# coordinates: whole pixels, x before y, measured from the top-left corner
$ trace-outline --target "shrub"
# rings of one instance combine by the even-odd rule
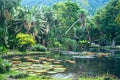
[[[35,41],[32,35],[30,34],[18,33],[16,37],[18,41],[18,49],[22,51],[26,50],[27,47],[30,47],[35,44]]]
[[[86,40],[81,40],[78,42],[80,50],[84,50],[85,48],[85,50],[89,48],[90,44],[90,42]]]
[[[3,47],[0,47],[0,54],[4,54],[8,52],[7,48]]]
[[[21,74],[11,75],[10,74],[10,78],[14,78],[17,79],[21,78],[25,78],[29,76],[29,74],[25,73],[19,73]]]
[[[56,43],[55,41],[53,45],[56,47],[61,47],[63,45],[61,43],[57,41]]]
[[[31,50],[34,51],[40,51],[45,52],[47,50],[46,47],[45,47],[40,44],[35,44],[37,45],[32,46]]]
[[[4,73],[10,70],[11,65],[8,61],[1,59],[0,60],[0,73]]]
[[[63,42],[63,46],[67,48],[68,50],[72,50],[75,51],[76,50],[76,46],[77,44],[75,40],[73,39],[68,38],[64,38],[62,44]]]
[[[89,41],[85,40],[80,40],[79,43],[82,44],[89,44]]]

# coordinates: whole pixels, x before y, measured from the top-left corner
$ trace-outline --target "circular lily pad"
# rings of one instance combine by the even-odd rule
[[[53,62],[56,64],[60,64],[62,62],[58,61]]]
[[[41,67],[41,65],[39,64],[33,64],[32,67]]]
[[[59,72],[65,72],[66,68],[54,68],[54,71]]]
[[[46,60],[50,62],[55,61],[55,59],[50,58]]]
[[[31,59],[33,58],[26,56],[28,57],[24,57],[24,59]]]
[[[19,57],[13,57],[12,60],[17,61],[21,60],[20,59]]]
[[[50,62],[42,61],[43,64],[52,64]]]
[[[64,60],[69,63],[73,64],[77,63],[73,60]]]
[[[47,60],[47,58],[45,57],[39,57],[40,60]]]
[[[53,68],[53,66],[49,65],[43,65],[42,67],[43,69],[52,70]]]
[[[13,61],[10,63],[15,64],[20,64],[22,62],[20,61]]]
[[[45,69],[41,70],[34,70],[35,73],[46,73],[48,71]]]
[[[57,60],[55,61],[61,62],[64,60]]]
[[[23,62],[22,64],[27,66],[31,66],[32,64],[32,62]]]
[[[40,63],[40,60],[32,60],[32,62],[36,63]]]
[[[55,74],[59,72],[51,71],[46,72],[49,74]]]

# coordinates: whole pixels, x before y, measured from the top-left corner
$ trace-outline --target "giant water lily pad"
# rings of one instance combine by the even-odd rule
[[[33,59],[25,59],[29,62],[33,62],[35,60]]]
[[[27,67],[18,67],[18,69],[23,70],[27,70],[29,68]]]
[[[53,66],[51,65],[43,65],[42,67],[43,69],[52,70],[53,68]]]
[[[35,73],[46,73],[48,71],[45,69],[41,69],[43,70],[34,70]]]
[[[39,57],[40,60],[47,60],[47,58],[45,57]]]
[[[33,64],[32,67],[41,67],[43,65],[37,64]]]
[[[54,71],[59,72],[65,72],[66,68],[54,68]]]
[[[13,57],[12,60],[17,61],[21,60],[20,59],[19,57]]]
[[[32,64],[32,62],[23,62],[22,64],[27,66],[31,66]]]
[[[62,62],[62,60],[55,60],[58,62]]]
[[[35,72],[31,69],[27,69],[27,72]]]
[[[36,63],[40,63],[40,60],[32,60],[32,62]]]
[[[55,59],[49,58],[50,59],[45,59],[50,62],[55,61]]]
[[[73,60],[64,60],[69,63],[73,64],[77,63]]]
[[[24,57],[24,59],[31,59],[33,58],[26,56],[28,57]]]
[[[19,70],[18,69],[17,67],[13,67],[9,69],[13,71]]]
[[[54,71],[49,71],[46,73],[51,74],[55,74],[59,72]]]
[[[15,64],[20,64],[22,62],[20,61],[13,61],[10,63]]]
[[[28,65],[24,64],[20,64],[16,66],[20,67],[26,67]]]
[[[50,62],[42,61],[43,64],[52,64]]]
[[[53,62],[56,64],[60,64],[62,62],[58,61]]]

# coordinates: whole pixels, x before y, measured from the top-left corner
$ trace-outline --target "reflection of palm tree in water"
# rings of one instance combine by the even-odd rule
[[[91,60],[87,59],[86,61],[79,64],[79,71],[80,69],[79,74],[81,75],[85,75],[86,73],[86,68],[87,70],[90,62],[89,61]]]
[[[85,63],[83,63],[79,65],[79,71],[80,69],[79,74],[82,75],[83,74],[85,65],[83,64]]]

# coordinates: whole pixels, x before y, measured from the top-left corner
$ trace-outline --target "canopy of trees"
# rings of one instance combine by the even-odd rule
[[[95,43],[101,45],[111,45],[115,46],[115,44],[120,44],[120,40],[119,42],[120,36],[120,1],[118,0],[112,0],[107,4],[98,10],[96,11],[95,15],[90,16],[89,13],[78,4],[77,3],[70,0],[65,1],[56,3],[52,6],[35,6],[31,8],[27,7],[24,7],[20,5],[21,0],[1,0],[0,3],[0,46],[4,46],[4,47],[12,49],[15,48],[19,48],[19,44],[17,43],[20,43],[16,36],[21,33],[23,35],[29,35],[32,37],[32,42],[36,43],[37,44],[42,44],[47,47],[53,47],[57,46],[58,47],[62,47],[69,50],[76,50],[85,43],[87,47],[89,43]],[[30,43],[31,41],[30,42],[31,39],[29,39]],[[20,40],[23,41],[24,43],[24,40]]]

